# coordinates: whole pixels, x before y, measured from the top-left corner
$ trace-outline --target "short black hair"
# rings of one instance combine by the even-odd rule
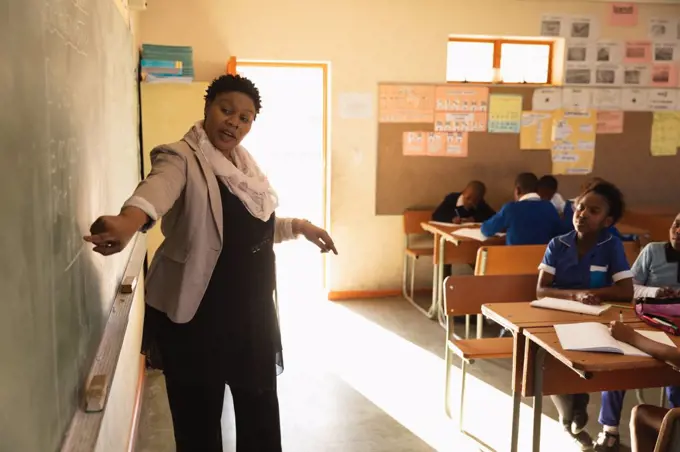
[[[259,115],[262,105],[259,90],[251,80],[238,74],[234,75],[223,75],[213,80],[207,89],[204,97],[206,105],[214,100],[220,93],[238,92],[242,93],[250,97],[254,104],[255,108],[255,113]]]
[[[556,178],[550,175],[544,175],[538,180],[537,184],[538,188],[543,188],[551,190],[556,192],[558,188],[558,182]]]
[[[603,181],[593,185],[584,192],[579,198],[582,198],[589,193],[597,194],[604,197],[609,207],[608,216],[612,217],[614,225],[621,219],[625,210],[625,201],[622,192],[613,184],[609,182]]]
[[[533,193],[537,191],[538,183],[538,178],[534,173],[526,172],[518,175],[515,180],[515,186],[519,188],[521,193],[524,194]]]
[[[472,190],[482,198],[484,198],[484,197],[486,193],[486,187],[484,183],[478,180],[472,180],[467,184],[466,189],[468,188]]]

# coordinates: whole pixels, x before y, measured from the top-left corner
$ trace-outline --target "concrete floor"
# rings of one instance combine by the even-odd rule
[[[480,449],[458,433],[456,420],[447,419],[443,411],[443,355],[444,331],[402,299],[388,299],[334,303],[322,301],[292,305],[282,302],[285,371],[279,379],[279,384],[284,450],[291,452],[474,451]],[[466,397],[466,427],[500,451],[507,450],[510,427],[510,361],[495,360],[473,364]],[[172,428],[162,375],[152,372],[147,379],[137,452],[161,452],[174,451]],[[560,433],[552,403],[546,398],[542,433],[543,449],[548,452],[579,450]],[[530,450],[531,426],[530,400],[525,400],[521,412],[520,451]],[[223,421],[225,451],[234,451],[234,432],[230,401],[226,399]],[[594,437],[600,429],[596,421],[600,394],[593,394],[589,430]],[[622,436],[628,444],[628,417],[635,400],[632,392],[627,400],[622,427]],[[452,407],[457,416],[459,373],[454,370]],[[646,392],[648,400],[658,400],[658,389]]]

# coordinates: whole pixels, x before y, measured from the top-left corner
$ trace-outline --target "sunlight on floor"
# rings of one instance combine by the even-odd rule
[[[338,376],[369,400],[402,425],[438,451],[471,451],[479,449],[472,442],[458,433],[457,420],[448,419],[444,412],[443,399],[444,369],[443,356],[437,356],[409,342],[398,335],[368,320],[342,304],[327,302],[320,288],[313,288],[303,282],[295,270],[312,255],[301,256],[296,243],[279,262],[296,262],[296,265],[281,265],[278,277],[285,287],[281,292],[283,333],[288,356],[293,356],[297,365],[323,366],[325,370]],[[469,374],[466,396],[466,429],[482,438],[499,451],[508,450],[511,424],[511,396]],[[544,414],[542,428],[543,447],[545,451],[556,452],[577,450],[568,440],[564,441],[558,423]],[[522,404],[521,414],[520,451],[531,450],[532,409]],[[452,371],[452,414],[457,417],[460,374],[458,367]],[[551,436],[554,443],[546,443]]]

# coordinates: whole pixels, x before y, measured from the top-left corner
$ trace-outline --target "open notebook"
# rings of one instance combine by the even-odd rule
[[[464,237],[480,241],[485,241],[490,238],[481,233],[481,230],[477,228],[462,228],[452,232],[452,235],[460,237]],[[495,235],[501,237],[506,234],[500,233]]]
[[[601,305],[597,306],[589,305],[574,301],[547,297],[531,302],[531,306],[536,307],[571,312],[584,314],[598,316],[610,308],[610,305]]]
[[[607,325],[593,322],[585,322],[587,323],[565,324],[558,324],[554,325],[558,337],[563,350],[614,353],[632,356],[640,356],[647,357],[649,355],[634,347],[628,344],[618,341],[611,336]],[[669,346],[676,347],[672,340],[663,331],[635,330],[639,333],[652,340]]]

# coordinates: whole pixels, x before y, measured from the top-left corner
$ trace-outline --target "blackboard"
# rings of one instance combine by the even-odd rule
[[[91,222],[102,213],[116,214],[139,180],[137,81],[131,32],[112,0],[15,0],[3,2],[0,19],[0,213],[0,452],[58,451],[75,409],[82,400],[83,387],[129,255],[129,250],[111,259],[96,255],[81,241]]]

